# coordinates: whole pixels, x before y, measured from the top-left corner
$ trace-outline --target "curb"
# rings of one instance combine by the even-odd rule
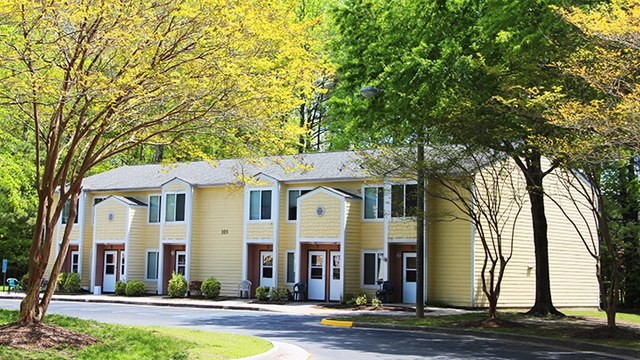
[[[200,303],[181,302],[171,303],[167,301],[163,301],[141,300],[139,301],[123,299],[104,299],[79,298],[69,297],[61,298],[53,296],[52,300],[74,302],[97,303],[122,304],[133,305],[161,306],[172,307],[181,307],[202,308],[228,310],[260,311],[269,312],[275,312],[265,308],[245,306],[233,305],[223,305]],[[17,299],[19,300],[24,298],[24,296],[7,294],[0,294],[0,299]]]
[[[330,326],[347,327],[354,327],[354,322],[350,321],[343,321],[326,319],[322,319],[321,322],[322,325]]]
[[[375,329],[382,329],[404,331],[417,331],[449,335],[472,336],[491,339],[507,340],[528,343],[540,344],[571,349],[581,351],[585,351],[610,355],[617,355],[636,359],[640,358],[640,350],[613,346],[596,344],[579,341],[549,338],[534,336],[520,335],[487,331],[482,331],[434,327],[412,326],[404,325],[353,322],[352,327]]]

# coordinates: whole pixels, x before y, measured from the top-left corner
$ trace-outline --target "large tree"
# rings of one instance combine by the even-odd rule
[[[424,129],[431,141],[442,140],[453,143],[474,144],[504,152],[513,159],[526,179],[532,217],[536,262],[536,299],[529,313],[542,315],[559,313],[553,305],[550,289],[548,243],[543,180],[558,163],[544,164],[544,148],[539,145],[540,137],[551,142],[570,141],[575,134],[551,122],[547,113],[566,97],[584,96],[585,92],[580,83],[563,76],[555,64],[573,51],[580,38],[549,6],[553,1],[447,1],[425,0],[413,2],[399,1],[353,0],[338,13],[337,81],[332,110],[345,120],[333,122],[341,132],[334,136],[336,146],[343,146],[351,140],[366,144],[385,142],[395,144],[402,140],[415,140],[416,129]],[[367,84],[372,84],[384,90],[384,100],[366,108],[357,97],[355,89]]]
[[[69,2],[30,0],[2,0],[0,6],[0,104],[11,122],[25,128],[34,144],[38,206],[30,254],[29,289],[21,305],[20,322],[39,323],[44,317],[66,254],[84,176],[95,167],[114,156],[144,143],[169,144],[177,141],[189,146],[184,151],[202,153],[185,139],[191,138],[213,147],[232,150],[238,155],[295,151],[299,133],[297,124],[289,122],[290,114],[300,103],[299,96],[312,88],[315,56],[302,45],[307,41],[305,25],[298,21],[289,1],[259,2],[235,0],[185,0],[158,2],[136,1],[102,1],[84,0]],[[48,286],[40,297],[39,288],[54,248],[54,229],[67,202],[71,208],[58,255],[53,263]]]

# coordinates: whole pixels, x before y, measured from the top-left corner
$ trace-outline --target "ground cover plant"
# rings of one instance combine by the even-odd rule
[[[438,316],[428,316],[421,318],[403,315],[361,315],[342,317],[335,319],[364,323],[387,324],[426,327],[464,329],[505,333],[589,342],[606,345],[619,346],[640,349],[640,316],[632,314],[621,314],[619,330],[613,333],[607,332],[606,321],[606,314],[601,311],[566,311],[567,316],[560,317],[556,316],[539,317],[527,315],[523,313],[500,311],[497,316],[502,320],[498,323],[486,323],[487,313],[480,311],[473,311],[461,314]]]
[[[163,359],[229,359],[245,357],[268,351],[272,345],[265,340],[254,337],[176,328],[146,327],[135,327],[107,324],[56,315],[48,315],[42,327],[38,328],[39,333],[30,335],[47,336],[52,340],[45,347],[40,340],[37,347],[24,333],[0,337],[0,358],[9,360],[36,359],[146,359],[150,358]],[[11,326],[18,318],[18,311],[0,310],[0,324],[11,324],[1,326]],[[56,346],[55,338],[60,331],[75,332],[74,336],[86,342],[68,345],[69,336]],[[20,341],[26,342],[19,346]]]

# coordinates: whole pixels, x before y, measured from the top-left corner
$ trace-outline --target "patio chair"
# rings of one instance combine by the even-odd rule
[[[238,286],[238,298],[245,298],[244,296],[246,293],[246,298],[248,299],[250,298],[252,282],[248,280],[242,280]]]
[[[306,300],[306,289],[307,287],[306,282],[299,282],[294,285],[293,290],[293,300],[296,301],[302,301]]]
[[[390,295],[393,294],[394,288],[393,283],[390,281],[384,281],[381,286],[380,290],[376,291],[376,297],[385,303],[389,303]]]
[[[20,281],[15,278],[9,278],[8,280],[7,278],[8,292],[10,293],[12,289],[18,289],[20,285]]]

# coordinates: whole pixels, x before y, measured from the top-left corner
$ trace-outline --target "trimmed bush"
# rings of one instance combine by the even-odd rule
[[[79,293],[81,290],[81,279],[79,274],[74,272],[71,272],[66,274],[65,279],[63,286],[63,288],[64,292],[71,293]]]
[[[126,288],[125,292],[127,296],[141,296],[145,294],[145,285],[143,281],[139,281],[135,280],[134,281],[130,281],[126,284]]]
[[[270,288],[266,286],[258,286],[260,287],[256,288],[256,296],[258,301],[266,301],[270,298],[269,297]]]
[[[278,288],[275,287],[270,289],[269,298],[271,302],[284,303],[288,300],[289,293],[288,295],[288,289],[280,287]]]
[[[202,294],[206,297],[210,299],[214,299],[218,297],[220,293],[221,289],[221,283],[217,279],[213,277],[209,277],[203,281],[200,290]]]
[[[115,290],[115,294],[119,296],[125,296],[126,294],[126,290],[127,284],[123,281],[117,281],[116,284]]]
[[[172,277],[169,282],[168,291],[170,297],[175,298],[180,298],[186,296],[187,286],[187,282],[185,276],[180,274],[173,273]]]

